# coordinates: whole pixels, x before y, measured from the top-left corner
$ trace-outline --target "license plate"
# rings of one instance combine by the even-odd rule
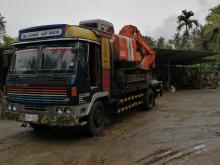
[[[38,122],[38,115],[34,114],[25,114],[25,121],[30,122]]]

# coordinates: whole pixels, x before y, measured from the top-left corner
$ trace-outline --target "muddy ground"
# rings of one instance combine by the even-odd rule
[[[206,165],[219,164],[220,160],[220,89],[205,89],[203,90],[194,90],[182,91],[174,93],[167,93],[162,97],[157,100],[157,104],[154,110],[145,112],[141,111],[137,111],[124,114],[116,118],[111,125],[107,127],[101,135],[93,138],[88,138],[84,133],[77,129],[54,130],[42,132],[38,132],[34,131],[30,128],[21,128],[20,123],[4,120],[0,120],[0,165],[14,164],[19,165],[102,165],[100,164],[109,165],[128,165],[171,164],[183,164],[187,165],[192,164]]]

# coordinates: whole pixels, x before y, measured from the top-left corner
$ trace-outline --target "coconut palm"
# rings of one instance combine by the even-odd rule
[[[175,33],[173,37],[173,42],[175,50],[176,49],[181,49],[182,47],[182,39],[180,33],[178,32],[179,33]]]
[[[164,49],[166,47],[165,38],[161,37],[157,40],[156,46],[157,48]]]
[[[184,33],[185,35],[189,35],[189,31],[193,28],[193,25],[198,26],[199,24],[197,20],[195,19],[191,19],[192,16],[194,16],[194,13],[191,11],[182,10],[182,14],[178,16],[178,20],[177,21],[178,25],[177,30],[180,31],[185,27],[185,31]]]
[[[197,20],[195,19],[190,18],[194,16],[194,13],[191,11],[182,10],[182,14],[178,16],[177,22],[178,24],[177,30],[180,31],[184,28],[185,28],[185,30],[183,34],[183,44],[188,47],[189,47],[188,41],[189,39],[190,30],[194,27],[195,24],[196,28],[199,24]]]

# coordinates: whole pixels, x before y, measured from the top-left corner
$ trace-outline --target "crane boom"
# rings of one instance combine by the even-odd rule
[[[140,32],[137,28],[136,26],[130,25],[126,25],[121,29],[119,33],[120,35],[128,37],[136,40],[138,46],[141,48],[142,52],[143,57],[141,62],[140,64],[140,68],[144,69],[148,69],[149,67],[154,65],[155,59],[155,53],[151,47],[147,44]]]

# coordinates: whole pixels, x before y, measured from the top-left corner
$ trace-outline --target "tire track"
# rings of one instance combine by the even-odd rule
[[[91,154],[89,157],[89,159],[87,161],[87,165],[104,165],[106,160],[107,159],[102,158],[104,157],[99,157],[95,154]]]
[[[195,153],[199,153],[203,151],[205,151],[205,144],[201,143],[181,150],[175,150],[171,148],[161,149],[157,150],[150,154],[142,158],[138,159],[135,163],[138,163],[142,165],[149,165],[157,163],[159,163],[163,165],[165,165],[171,162],[172,161],[179,159],[181,159],[185,158],[185,157]]]

